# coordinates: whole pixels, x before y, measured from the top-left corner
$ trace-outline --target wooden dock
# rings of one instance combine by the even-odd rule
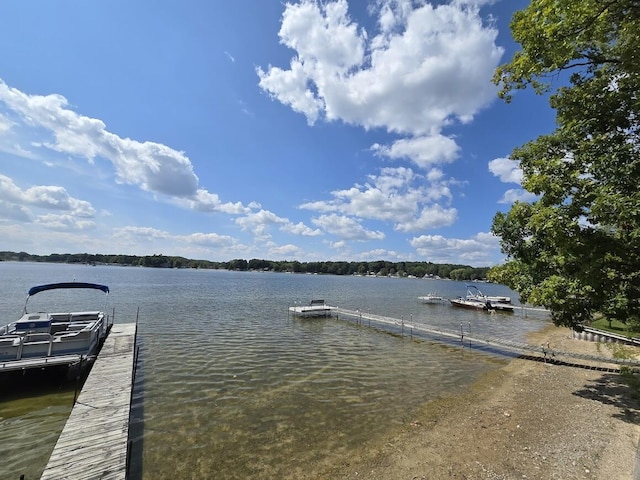
[[[129,324],[114,324],[95,362],[52,453],[40,480],[81,480],[85,479],[124,480],[127,474],[128,437],[130,408],[135,355],[136,323]]]

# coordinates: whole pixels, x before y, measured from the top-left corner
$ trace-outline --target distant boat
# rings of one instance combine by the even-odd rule
[[[44,367],[52,365],[70,365],[97,353],[100,343],[106,336],[110,327],[108,315],[98,310],[92,311],[42,312],[30,313],[26,310],[29,298],[41,292],[58,289],[98,289],[108,294],[109,290],[108,286],[90,283],[69,282],[42,285],[33,287],[29,290],[21,318],[0,328],[0,372],[5,371]]]
[[[319,299],[311,300],[311,302],[307,305],[297,305],[289,307],[289,312],[297,316],[304,317],[327,317],[332,316],[333,313],[338,307],[326,305],[325,300]]]
[[[496,302],[510,304],[511,302],[511,298],[507,296],[489,296],[482,293],[479,288],[473,285],[467,285],[467,293],[466,298],[471,299],[475,299],[493,302]]]
[[[467,291],[466,300],[479,301],[486,304],[488,310],[492,310],[504,312],[514,312],[514,307],[511,303],[510,297],[506,296],[490,296],[483,294],[475,285],[467,285]]]
[[[436,293],[431,292],[426,295],[417,297],[418,301],[422,302],[427,304],[440,303],[444,302],[444,298]]]
[[[483,310],[489,310],[488,302],[484,302],[480,300],[470,299],[460,297],[449,300],[452,306],[457,307],[470,309]]]
[[[514,306],[510,303],[510,298],[502,296],[485,296],[477,287],[467,285],[467,293],[465,297],[460,297],[450,300],[451,306],[488,311],[498,311],[510,313],[514,311]]]

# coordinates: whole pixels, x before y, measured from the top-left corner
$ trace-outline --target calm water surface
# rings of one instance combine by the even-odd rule
[[[506,359],[421,338],[405,338],[334,319],[303,320],[289,317],[287,306],[323,297],[329,304],[447,328],[457,328],[460,324],[482,333],[522,340],[528,331],[542,329],[547,320],[453,309],[447,305],[422,305],[415,298],[433,290],[449,298],[465,294],[465,283],[435,280],[395,279],[195,270],[163,270],[126,267],[82,266],[1,262],[0,267],[0,323],[5,324],[20,316],[28,288],[36,284],[74,280],[109,284],[109,312],[114,307],[116,323],[134,322],[139,308],[140,369],[137,377],[132,430],[134,436],[133,463],[137,477],[145,479],[194,478],[323,478],[326,472],[387,442],[391,434],[411,422],[415,411],[432,398],[457,392],[475,380],[479,375],[502,364]],[[74,386],[53,380],[48,387],[24,393],[3,387],[0,397],[0,478],[17,479],[24,473],[27,480],[39,478],[72,406]],[[485,294],[515,294],[501,285],[481,285]]]

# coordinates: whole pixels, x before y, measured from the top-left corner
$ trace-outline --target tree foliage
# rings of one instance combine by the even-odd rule
[[[197,260],[159,254],[148,256],[101,254],[64,254],[34,255],[24,252],[0,251],[0,260],[63,263],[116,265],[123,266],[137,266],[155,268],[183,268],[222,269],[238,271],[265,271],[316,274],[349,275],[369,275],[382,276],[448,278],[462,280],[471,280],[486,279],[489,268],[450,264],[435,264],[431,262],[392,262],[384,261],[362,262],[330,261],[312,262],[286,261],[276,261],[257,259],[235,259],[225,262],[214,262],[206,260]]]
[[[556,111],[556,130],[514,150],[511,157],[523,171],[523,187],[538,196],[532,203],[516,202],[508,213],[498,213],[494,218],[492,230],[499,238],[508,263],[492,270],[489,277],[518,291],[525,300],[551,308],[555,324],[575,326],[589,321],[595,313],[626,322],[638,323],[640,316],[640,99],[640,0],[532,0],[527,8],[514,14],[511,24],[512,36],[522,46],[510,62],[497,68],[494,80],[501,88],[500,96],[510,102],[515,90],[531,87],[538,93],[548,93],[551,105]]]

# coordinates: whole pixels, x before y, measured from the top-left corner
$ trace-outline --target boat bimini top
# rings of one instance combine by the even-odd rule
[[[109,287],[105,285],[82,282],[63,282],[61,283],[55,283],[36,286],[29,289],[27,299],[24,308],[24,313],[27,313],[27,304],[30,297],[38,293],[45,291],[57,289],[95,289],[103,291],[107,296],[109,292]]]

